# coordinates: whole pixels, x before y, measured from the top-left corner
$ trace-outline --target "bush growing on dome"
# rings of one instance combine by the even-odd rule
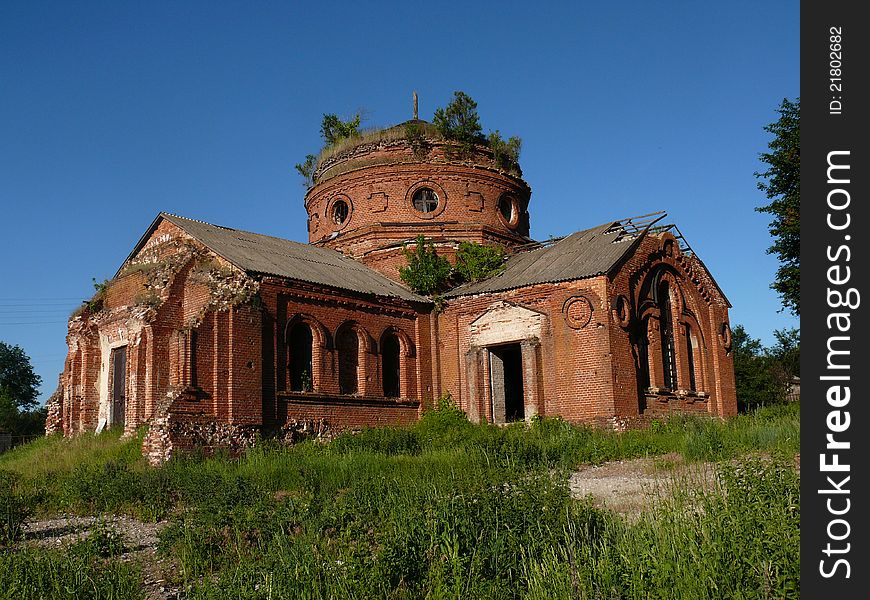
[[[457,152],[461,155],[469,155],[476,144],[486,143],[486,139],[483,135],[477,110],[477,103],[469,96],[461,91],[456,91],[452,100],[446,107],[437,109],[434,114],[433,123],[444,138],[458,144]]]
[[[327,146],[332,146],[343,139],[356,137],[360,136],[361,114],[357,113],[354,118],[347,121],[343,121],[336,115],[331,113],[329,114],[324,114],[321,126],[321,135]]]
[[[509,171],[514,166],[518,164],[520,151],[522,142],[520,138],[516,136],[512,136],[506,140],[502,139],[500,132],[496,130],[488,135],[488,144],[494,155],[494,159],[498,166]]]
[[[312,187],[314,183],[314,175],[317,164],[317,155],[309,154],[304,162],[296,164],[295,168],[304,179],[304,184],[307,187]]]

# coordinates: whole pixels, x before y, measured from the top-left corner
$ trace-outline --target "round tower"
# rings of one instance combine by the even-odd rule
[[[322,152],[313,179],[314,183],[305,196],[310,244],[336,249],[398,281],[398,267],[406,265],[402,247],[421,235],[434,243],[438,252],[452,260],[459,244],[464,241],[501,245],[509,249],[530,242],[528,207],[530,192],[517,164],[483,145],[464,147],[443,139],[431,124],[420,120],[413,120],[390,128],[366,133],[344,141]]]

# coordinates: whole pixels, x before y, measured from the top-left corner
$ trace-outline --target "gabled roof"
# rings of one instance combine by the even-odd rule
[[[509,258],[503,271],[499,274],[482,281],[461,286],[447,293],[446,298],[508,290],[543,283],[553,283],[587,278],[610,273],[635,246],[645,233],[646,229],[638,231],[628,230],[622,226],[620,221],[612,221],[587,230],[579,231],[566,237],[551,245],[518,253]]]
[[[398,298],[409,302],[432,303],[429,299],[414,293],[376,271],[334,250],[304,244],[270,236],[224,227],[182,217],[168,213],[160,213],[141,240],[137,244],[130,256],[135,256],[161,221],[165,219],[181,229],[217,254],[248,274],[274,276],[327,286],[359,293]]]

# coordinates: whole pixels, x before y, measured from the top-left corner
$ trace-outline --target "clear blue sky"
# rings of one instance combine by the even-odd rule
[[[394,124],[411,117],[411,91],[418,90],[422,119],[448,102],[454,90],[464,90],[477,101],[484,129],[523,137],[521,163],[532,190],[531,225],[534,238],[562,235],[617,218],[666,209],[732,301],[731,321],[771,345],[774,330],[798,325],[768,288],[778,263],[768,254],[767,217],[752,210],[766,201],[753,176],[770,136],[761,127],[774,120],[781,100],[799,95],[799,2],[483,2],[307,3],[285,2],[52,2],[3,0],[0,11],[0,340],[24,347],[44,381],[43,399],[53,390],[65,356],[66,316],[93,292],[92,280],[110,278],[159,210],[299,241],[307,241],[302,182],[292,166],[320,148],[319,121],[325,111],[347,116],[362,108],[369,126]]]

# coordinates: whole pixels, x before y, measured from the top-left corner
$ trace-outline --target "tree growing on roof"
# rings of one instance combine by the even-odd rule
[[[471,242],[461,242],[457,251],[454,270],[463,282],[476,282],[496,274],[504,268],[506,253],[503,247],[495,245],[487,246]]]
[[[421,235],[416,238],[416,246],[414,250],[409,249],[406,244],[402,249],[408,265],[399,269],[400,278],[416,293],[427,295],[432,295],[442,291],[447,287],[452,272],[452,268],[449,261],[437,254],[433,242],[427,240]]]

